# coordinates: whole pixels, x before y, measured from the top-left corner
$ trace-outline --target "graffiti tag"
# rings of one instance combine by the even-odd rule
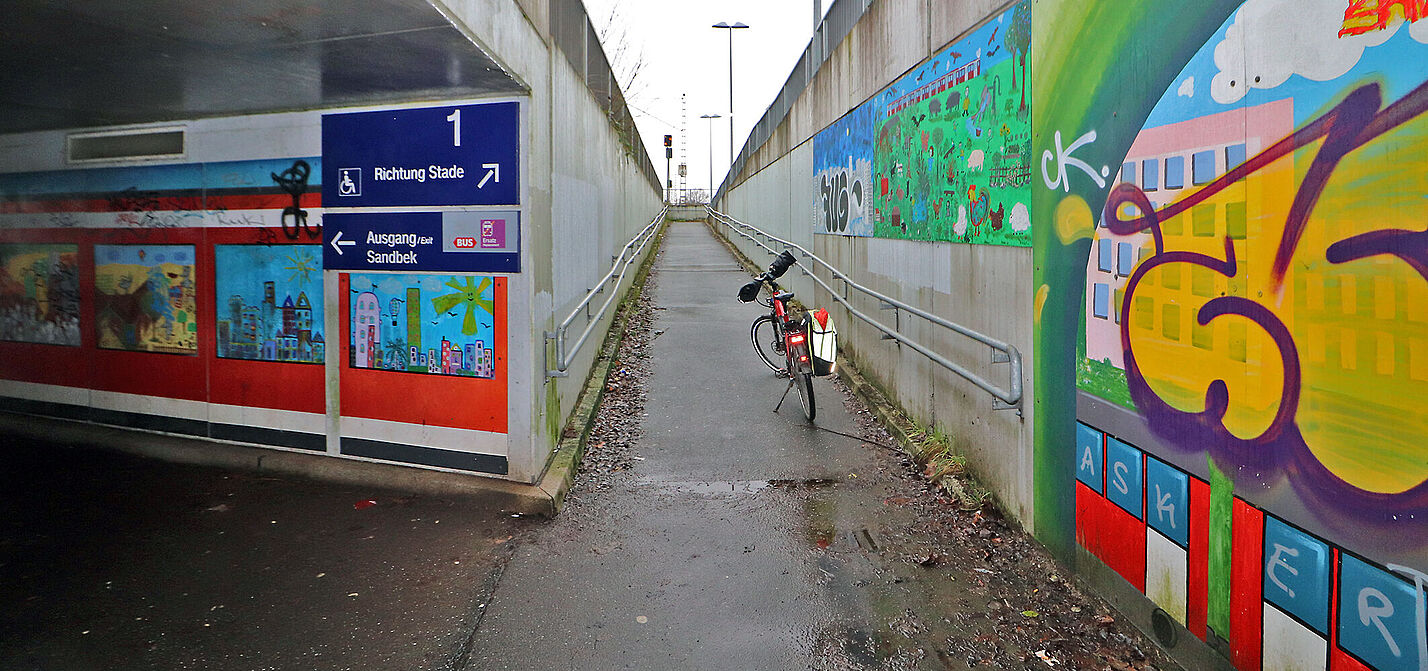
[[[1049,149],[1043,152],[1041,160],[1041,168],[1043,180],[1048,189],[1054,190],[1059,187],[1069,193],[1070,189],[1067,168],[1072,167],[1081,171],[1091,178],[1098,188],[1104,188],[1106,183],[1103,177],[1109,173],[1109,169],[1103,167],[1100,175],[1086,162],[1071,156],[1076,150],[1095,141],[1097,137],[1096,131],[1093,129],[1080,136],[1068,147],[1063,148],[1060,130],[1054,133],[1055,154]],[[1047,161],[1055,161],[1056,165],[1055,179],[1047,169]]]
[[[1177,436],[1178,443],[1208,448],[1215,459],[1260,468],[1276,465],[1297,475],[1289,481],[1306,499],[1333,500],[1338,508],[1363,511],[1365,523],[1391,523],[1372,514],[1390,500],[1402,515],[1428,515],[1428,479],[1400,492],[1388,494],[1361,489],[1329,469],[1314,455],[1297,423],[1302,375],[1298,349],[1287,325],[1267,307],[1247,298],[1221,295],[1206,302],[1195,316],[1201,326],[1228,315],[1244,318],[1264,330],[1277,349],[1282,366],[1282,397],[1271,423],[1257,436],[1240,439],[1223,424],[1230,398],[1225,380],[1213,379],[1205,391],[1203,412],[1188,412],[1175,409],[1152,389],[1132,349],[1131,319],[1123,319],[1120,330],[1131,397],[1159,433]],[[1231,238],[1224,238],[1224,259],[1188,251],[1166,251],[1160,221],[1182,213],[1302,147],[1322,141],[1318,152],[1308,167],[1286,215],[1284,230],[1271,266],[1271,285],[1280,287],[1322,191],[1345,155],[1428,111],[1428,82],[1383,109],[1379,83],[1368,83],[1350,92],[1337,106],[1185,198],[1156,211],[1141,188],[1127,182],[1114,187],[1102,211],[1110,231],[1118,236],[1150,231],[1155,252],[1136,268],[1127,284],[1122,305],[1123,314],[1131,314],[1139,284],[1154,268],[1174,262],[1204,267],[1227,278],[1236,277],[1238,265]],[[1380,230],[1348,237],[1327,247],[1327,260],[1336,264],[1377,255],[1397,256],[1428,280],[1428,231]],[[1121,215],[1127,209],[1135,210],[1127,219]]]
[[[1428,16],[1428,4],[1420,0],[1350,0],[1345,11],[1342,28],[1338,32],[1338,37],[1354,36],[1376,31],[1386,30],[1394,21],[1396,16],[1401,15],[1410,24]]]
[[[301,197],[307,190],[307,184],[311,169],[307,161],[295,160],[293,165],[280,173],[270,173],[272,180],[291,197],[292,203],[282,210],[282,228],[285,235],[291,240],[297,239],[300,228],[311,240],[321,236],[320,227],[316,229],[309,228],[307,222],[307,212],[301,208]],[[289,216],[292,222],[290,229]]]

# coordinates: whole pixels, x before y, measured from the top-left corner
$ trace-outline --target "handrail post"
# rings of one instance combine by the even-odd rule
[[[556,359],[556,368],[552,369],[547,365],[546,377],[566,377],[574,352],[581,348],[598,322],[605,314],[619,292],[619,287],[630,266],[643,250],[665,219],[669,208],[667,203],[644,228],[626,243],[618,255],[612,256],[612,268],[593,288],[589,289],[568,316],[558,324],[553,332],[546,332],[547,340],[553,339]],[[582,310],[585,315],[585,329],[575,343],[573,349],[569,348],[567,338],[569,328]],[[612,279],[615,285],[609,296],[595,314],[591,312],[593,299],[596,294],[603,293]]]

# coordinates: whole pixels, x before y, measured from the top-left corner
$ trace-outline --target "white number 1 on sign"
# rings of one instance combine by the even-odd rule
[[[460,109],[456,109],[451,114],[446,117],[446,120],[452,122],[453,126],[453,146],[457,147],[461,146],[461,135],[460,130],[461,118],[460,120],[461,113]]]

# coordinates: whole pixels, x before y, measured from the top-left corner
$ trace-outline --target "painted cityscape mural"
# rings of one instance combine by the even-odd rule
[[[79,321],[80,299],[77,244],[5,244],[0,246],[0,340],[72,346],[81,345]]]
[[[197,325],[195,311],[195,255],[193,245],[95,245],[95,305],[99,347],[135,351],[192,354],[197,352]]]
[[[1039,183],[1033,209],[1048,226],[1037,230],[1038,382],[1039,407],[1038,478],[1075,476],[1075,540],[1242,669],[1428,669],[1428,523],[1428,231],[1428,174],[1428,20],[1423,3],[1304,0],[1118,3],[1058,1],[1037,5],[1037,49],[1054,44],[1055,58],[1037,59]],[[1038,500],[1039,526],[1059,514],[1049,491]],[[1083,399],[1070,403],[1055,381],[1072,379]]]
[[[456,276],[426,275],[351,274],[349,278],[350,304],[349,367],[494,379],[496,363],[494,278],[487,276],[460,275]]]
[[[1024,246],[1030,246],[1031,102],[1028,85],[1031,6],[1025,0],[939,53],[815,136],[814,141],[815,233]]]
[[[326,345],[323,333],[323,288],[320,245],[215,245],[216,352],[218,357],[282,362],[323,363]]]

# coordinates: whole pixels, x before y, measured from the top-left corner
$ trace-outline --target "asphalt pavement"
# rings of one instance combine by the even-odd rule
[[[633,468],[605,491],[573,490],[575,499],[558,518],[523,543],[502,579],[473,645],[469,669],[807,669],[832,638],[841,643],[874,602],[848,585],[865,576],[852,577],[835,555],[818,551],[836,543],[857,550],[857,523],[841,524],[843,495],[859,474],[877,470],[877,453],[857,438],[858,427],[844,405],[844,396],[828,379],[816,379],[817,421],[809,425],[792,393],[778,414],[772,411],[787,386],[758,360],[749,343],[749,324],[761,312],[756,304],[739,304],[734,297],[748,276],[701,223],[673,222],[656,265],[654,340],[650,346],[646,404]]]
[[[464,664],[481,609],[509,555],[508,543],[528,523],[474,498],[431,496],[230,469],[168,463],[123,453],[7,435],[0,475],[0,668],[8,671],[173,670],[249,671],[263,669],[305,670],[450,669]]]
[[[667,229],[632,337],[626,338],[593,425],[592,444],[560,516],[538,521],[507,509],[519,499],[495,491],[485,498],[454,485],[393,491],[239,467],[247,458],[206,465],[160,462],[141,455],[204,452],[204,445],[144,447],[176,439],[80,425],[81,441],[27,418],[31,431],[3,430],[5,467],[0,468],[0,668],[9,671],[170,669],[249,670],[656,670],[1168,668],[1104,603],[1084,596],[1042,550],[989,507],[967,508],[928,481],[837,379],[816,379],[817,422],[806,422],[794,394],[773,412],[787,385],[756,359],[747,334],[761,307],[734,300],[747,275],[702,223],[674,222]],[[106,442],[141,442],[124,453],[75,445]]]

